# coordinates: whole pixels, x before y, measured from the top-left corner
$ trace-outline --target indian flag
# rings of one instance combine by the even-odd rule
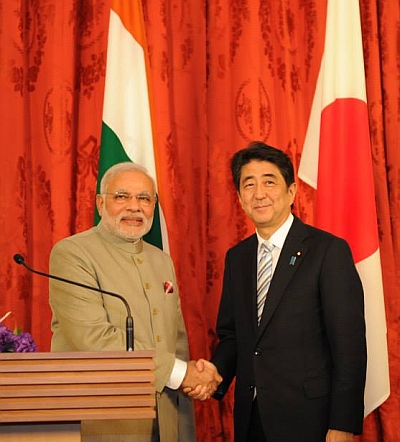
[[[358,0],[328,0],[325,42],[323,55],[299,170],[299,177],[317,190],[315,221],[316,226],[344,238],[349,242],[364,289],[368,355],[365,397],[365,416],[386,400],[390,393],[386,325],[374,187],[366,92],[359,4]]]
[[[106,170],[114,164],[125,161],[131,161],[146,167],[157,183],[157,178],[154,149],[154,138],[150,99],[150,91],[148,77],[148,57],[144,26],[142,6],[140,0],[112,0],[110,16],[104,100],[101,142],[98,177],[98,192],[101,179]],[[165,222],[160,205],[157,203],[152,230],[146,235],[146,240],[168,252],[169,248]]]

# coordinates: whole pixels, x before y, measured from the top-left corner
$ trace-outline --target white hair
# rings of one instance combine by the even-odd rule
[[[138,171],[142,172],[148,176],[151,180],[153,184],[154,189],[156,189],[156,184],[154,178],[151,176],[146,168],[136,163],[131,162],[123,162],[115,164],[106,171],[101,180],[100,185],[100,192],[101,194],[105,193],[110,178],[120,173],[127,171]]]

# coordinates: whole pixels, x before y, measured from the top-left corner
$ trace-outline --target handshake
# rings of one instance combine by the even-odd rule
[[[182,382],[181,387],[186,394],[194,399],[197,399],[202,401],[210,399],[222,381],[222,378],[214,364],[204,359],[200,359],[197,361],[188,361],[186,374]]]

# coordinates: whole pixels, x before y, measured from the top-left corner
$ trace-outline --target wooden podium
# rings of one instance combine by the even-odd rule
[[[77,442],[81,440],[80,431],[80,423],[84,420],[136,419],[155,418],[155,400],[153,351],[136,351],[132,352],[80,352],[46,353],[0,353],[0,440],[6,442],[43,442],[48,441],[67,442]]]

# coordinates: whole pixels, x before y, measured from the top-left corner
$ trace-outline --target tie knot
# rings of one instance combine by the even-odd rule
[[[263,253],[271,253],[274,248],[274,246],[273,244],[266,241],[261,244],[261,249]]]

